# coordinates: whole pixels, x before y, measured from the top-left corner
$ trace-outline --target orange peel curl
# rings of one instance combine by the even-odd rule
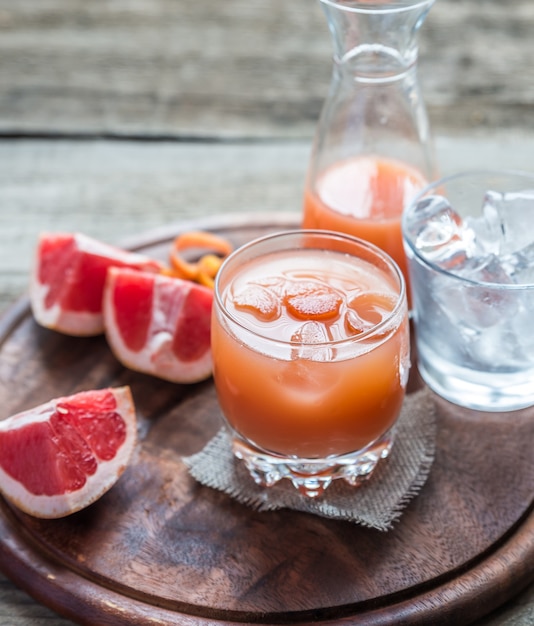
[[[210,288],[214,288],[214,279],[223,261],[233,250],[232,244],[221,236],[205,231],[190,231],[178,235],[173,242],[170,254],[170,269],[163,271],[168,275],[196,282]],[[187,261],[182,253],[193,250],[208,250],[209,252],[203,255],[195,262]]]

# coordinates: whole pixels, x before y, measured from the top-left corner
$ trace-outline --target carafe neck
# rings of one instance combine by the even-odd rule
[[[416,65],[418,53],[418,32],[435,0],[421,0],[417,1],[399,0],[386,1],[382,0],[355,0],[349,1],[320,0],[329,26],[333,41],[335,65],[341,73],[348,73],[361,80],[390,80],[402,75]]]

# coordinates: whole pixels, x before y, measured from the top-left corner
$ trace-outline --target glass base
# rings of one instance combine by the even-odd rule
[[[252,477],[257,484],[264,487],[270,487],[283,479],[288,479],[299,492],[306,497],[315,498],[321,496],[334,479],[342,479],[352,486],[357,486],[370,478],[380,460],[388,457],[392,448],[394,439],[393,429],[390,430],[364,449],[344,455],[328,457],[323,459],[305,459],[275,455],[258,448],[234,436],[233,443],[233,451],[235,456],[243,461]]]
[[[447,361],[420,343],[419,345],[418,368],[421,376],[430,389],[443,398],[452,403],[469,409],[486,412],[506,412],[518,410],[534,405],[534,368],[518,370],[514,372],[504,372],[478,371],[472,368],[462,367]]]

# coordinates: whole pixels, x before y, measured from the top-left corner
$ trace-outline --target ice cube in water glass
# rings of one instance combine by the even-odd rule
[[[504,260],[508,269],[510,275],[516,284],[523,285],[534,285],[534,242],[528,245],[524,248],[507,256]],[[534,310],[534,308],[530,306],[530,310]]]
[[[534,279],[534,190],[526,190],[519,192],[500,192],[489,189],[484,196],[481,217],[467,219],[475,233],[478,255],[487,252],[490,256],[484,262],[488,269],[497,269],[497,262],[490,263],[490,257],[497,254],[500,265],[499,271],[490,272],[485,269],[486,281],[500,283],[532,284]]]
[[[494,254],[487,254],[489,255],[472,257],[457,271],[457,275],[478,283],[505,284],[511,284],[514,282],[510,273],[512,268],[506,264],[506,260],[501,258]]]
[[[518,297],[516,293],[501,289],[497,286],[513,284],[513,280],[509,273],[509,269],[497,255],[493,254],[470,257],[461,267],[455,268],[454,274],[470,282],[459,284],[446,280],[438,296],[449,316],[457,316],[457,321],[465,328],[468,335],[493,326],[515,314],[518,304]]]
[[[493,231],[499,238],[499,248],[498,253],[502,255],[513,253],[525,248],[534,241],[534,190],[526,190],[512,192],[499,192],[491,190],[487,191],[484,198],[483,214],[489,216],[491,220],[497,220],[492,227]]]
[[[484,195],[481,212],[480,216],[467,216],[465,220],[466,225],[470,228],[473,233],[475,248],[473,252],[473,256],[479,256],[499,254],[503,237],[502,223],[498,208],[500,193],[489,190]]]
[[[471,230],[467,228],[459,214],[452,208],[448,200],[440,195],[432,195],[419,202],[409,227],[415,240],[415,246],[428,262],[435,263],[446,269],[451,269],[462,264],[471,256],[474,245],[474,236]]]

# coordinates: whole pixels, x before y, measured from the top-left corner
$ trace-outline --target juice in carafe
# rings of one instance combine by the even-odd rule
[[[381,248],[393,258],[407,277],[401,232],[401,216],[405,206],[435,175],[434,155],[428,119],[417,76],[418,33],[434,0],[411,0],[378,2],[329,0],[320,0],[333,42],[332,74],[329,92],[321,110],[311,152],[304,192],[303,227],[327,229],[349,234],[371,242]]]
[[[403,248],[401,228],[401,217],[404,204],[426,185],[427,181],[421,173],[413,167],[396,160],[373,156],[357,156],[337,163],[331,166],[322,173],[305,189],[303,221],[303,227],[324,229],[347,233],[369,241],[382,249],[395,260],[406,278],[407,274],[405,254]]]

